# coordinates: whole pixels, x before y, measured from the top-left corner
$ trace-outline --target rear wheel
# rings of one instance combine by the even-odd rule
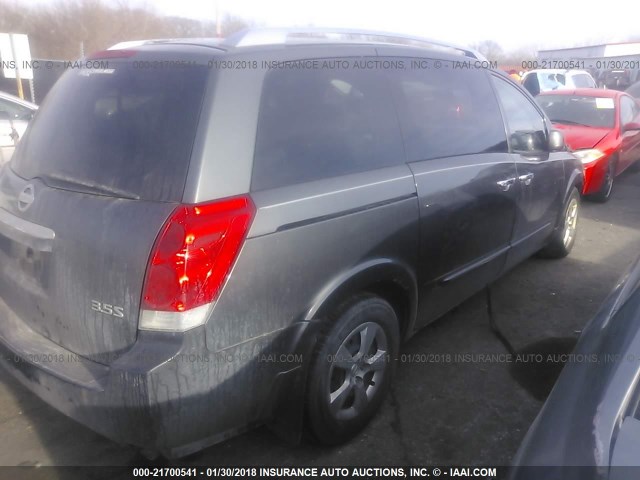
[[[310,372],[307,396],[307,414],[309,426],[316,439],[325,444],[337,444],[348,440],[364,428],[379,408],[389,389],[399,346],[399,331],[397,315],[390,304],[380,297],[369,295],[360,295],[341,307],[328,324],[326,333],[321,340]]]
[[[577,189],[574,188],[565,206],[562,223],[559,227],[553,234],[548,245],[540,252],[541,256],[549,258],[562,258],[567,256],[571,251],[574,245],[577,233],[577,228],[580,209],[580,195]]]
[[[615,172],[615,162],[611,159],[608,164],[604,179],[600,190],[596,193],[588,197],[589,199],[597,202],[604,203],[608,201],[611,197],[613,191]]]

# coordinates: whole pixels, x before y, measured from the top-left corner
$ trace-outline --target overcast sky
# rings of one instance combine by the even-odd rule
[[[494,40],[507,52],[523,47],[556,48],[625,41],[632,35],[640,36],[640,2],[614,2],[609,9],[606,4],[587,1],[558,0],[554,1],[492,0],[308,0],[128,0],[128,4],[145,6],[159,13],[197,19],[215,19],[216,3],[222,13],[241,17],[259,25],[279,27],[311,25],[321,27],[347,27],[392,31],[423,36],[465,45],[469,45],[484,40]],[[66,0],[35,0],[41,3],[53,3]],[[118,4],[120,0],[103,0],[105,4]]]

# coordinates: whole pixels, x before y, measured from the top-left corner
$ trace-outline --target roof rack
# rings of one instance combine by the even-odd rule
[[[208,46],[217,46],[221,44],[224,39],[218,38],[191,38],[188,37],[184,38],[175,38],[151,39],[120,42],[109,47],[107,50],[119,50],[133,48],[145,45],[179,43],[196,44],[200,44]]]
[[[337,28],[304,28],[300,29],[292,28],[260,28],[256,29],[246,29],[231,35],[223,40],[220,46],[225,47],[237,47],[286,44],[333,43],[366,43],[402,45],[448,51],[481,60],[487,60],[483,55],[472,49],[423,37],[397,33],[367,30],[357,30]]]

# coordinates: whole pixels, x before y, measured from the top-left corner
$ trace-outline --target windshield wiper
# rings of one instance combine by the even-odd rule
[[[577,122],[569,120],[561,119],[551,119],[551,122],[556,123],[560,123],[564,124],[582,126],[591,127],[591,125],[589,125],[582,123]]]
[[[130,192],[104,185],[94,183],[60,175],[51,174],[39,175],[36,177],[39,178],[46,184],[51,187],[58,188],[65,190],[69,190],[105,196],[112,196],[120,198],[135,200],[139,200],[140,196]]]

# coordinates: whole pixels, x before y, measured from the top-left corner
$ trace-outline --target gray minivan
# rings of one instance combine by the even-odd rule
[[[389,387],[401,342],[535,252],[558,258],[569,254],[576,236],[583,168],[527,92],[469,50],[397,35],[362,32],[254,30],[222,40],[192,39],[141,42],[94,54],[86,67],[68,71],[50,93],[9,163],[0,172],[0,362],[33,392],[67,415],[110,438],[169,456],[186,455],[263,422],[296,440],[304,424],[319,441],[330,444],[345,441],[362,429],[378,409]]]

